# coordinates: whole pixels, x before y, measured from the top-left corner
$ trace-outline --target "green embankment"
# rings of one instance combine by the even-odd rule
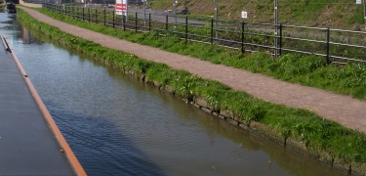
[[[364,29],[364,8],[363,4],[356,4],[356,0],[277,0],[278,4],[278,11],[279,23],[295,25],[310,26],[325,27],[356,30]],[[274,0],[254,0],[250,1],[236,0],[217,0],[218,4],[219,19],[234,19],[241,20],[241,11],[248,11],[248,19],[245,21],[258,22],[264,22],[273,23],[274,19]],[[186,6],[191,15],[197,15],[209,17],[213,17],[215,8],[213,0],[179,0],[178,6]],[[165,10],[173,8],[172,0],[151,0],[153,1],[148,1],[151,8]]]
[[[90,41],[66,34],[55,28],[39,22],[32,18],[26,13],[19,11],[18,16],[25,24],[33,29],[42,33],[63,45],[87,54],[113,67],[126,73],[132,73],[142,79],[176,95],[208,107],[217,113],[224,114],[230,118],[236,119],[243,125],[267,134],[288,145],[300,147],[310,153],[318,159],[346,169],[350,169],[354,172],[366,173],[366,135],[356,131],[348,129],[337,124],[326,120],[307,110],[290,108],[280,105],[272,104],[255,98],[243,92],[232,90],[228,87],[219,83],[203,79],[183,71],[174,70],[165,65],[147,61],[125,53],[103,47]],[[213,59],[212,62],[233,65],[254,71],[282,75],[283,79],[304,81],[295,75],[305,75],[310,82],[321,77],[319,83],[330,77],[334,77],[332,70],[338,74],[345,73],[344,77],[351,78],[359,72],[365,73],[365,68],[359,65],[340,68],[333,65],[325,66],[323,58],[311,56],[298,59],[299,55],[286,55],[278,60],[274,60],[262,53],[244,56],[239,53],[214,46],[192,43],[186,44],[176,37],[170,36],[163,38],[159,37],[158,33],[146,34],[137,34],[94,24],[90,24],[74,21],[72,19],[41,10],[55,18],[62,20],[103,33],[126,39],[135,42],[157,46],[166,50],[182,53],[190,53],[205,60]],[[317,74],[312,72],[319,70]],[[325,86],[333,82],[328,82]]]

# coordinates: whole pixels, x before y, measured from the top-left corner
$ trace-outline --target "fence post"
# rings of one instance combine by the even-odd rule
[[[138,15],[136,11],[135,13],[135,31],[137,34],[138,25],[137,27],[138,19]]]
[[[82,16],[83,21],[85,21],[84,13],[85,15],[84,10],[84,8],[82,8],[82,14],[83,18]]]
[[[115,27],[115,11],[113,10],[112,14],[113,12],[112,17],[112,25],[114,29]]]
[[[128,17],[128,13],[127,16],[122,15],[124,16],[122,16],[123,26],[123,31],[126,31],[126,17]]]
[[[330,62],[330,28],[327,28],[327,36],[326,51],[326,61],[328,65]]]
[[[184,17],[186,18],[186,25],[185,36],[186,42],[187,44],[188,38],[188,16]]]
[[[279,56],[283,55],[282,54],[282,45],[283,31],[282,27],[283,28],[282,23],[281,22],[280,27],[280,33],[279,48]]]
[[[149,17],[148,21],[149,19],[149,25],[148,30],[150,33],[151,29],[151,13],[149,13]]]
[[[166,30],[168,30],[168,15],[166,15]]]
[[[73,20],[75,16],[74,13],[74,6],[72,6],[72,16]]]
[[[241,52],[244,53],[245,53],[245,44],[244,46],[245,40],[245,23],[246,22],[242,21],[242,35],[241,39],[242,37],[241,46],[242,44],[241,48]]]
[[[210,40],[211,38],[211,44],[213,44],[214,31],[213,28],[214,23],[214,19],[212,17],[211,22],[211,35]]]
[[[106,8],[104,8],[104,13],[103,11],[104,17],[104,26],[106,26]]]
[[[88,18],[89,24],[91,21],[91,17],[90,8],[88,8]]]
[[[96,8],[95,11],[96,16],[95,14],[96,20],[96,24],[98,24],[98,12]]]
[[[98,25],[98,9],[95,9],[95,13],[94,18],[95,16],[95,21]]]

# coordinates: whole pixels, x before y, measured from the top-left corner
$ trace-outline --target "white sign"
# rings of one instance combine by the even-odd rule
[[[361,0],[356,0],[356,4],[361,4]]]
[[[246,11],[242,11],[241,16],[242,18],[247,19],[248,17],[248,13]]]
[[[119,15],[126,15],[127,17],[127,9],[128,5],[127,4],[127,0],[116,0],[116,7],[115,5],[116,9],[116,14]]]

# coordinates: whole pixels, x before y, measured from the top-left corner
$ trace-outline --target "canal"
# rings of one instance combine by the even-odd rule
[[[17,21],[16,17],[5,13],[0,13],[0,34],[7,37],[12,47],[41,97],[76,155],[86,171],[90,175],[175,175],[179,176],[196,175],[208,175],[213,176],[228,175],[232,176],[241,175],[279,175],[310,176],[319,175],[344,175],[341,172],[296,152],[291,151],[242,129],[204,112],[168,94],[162,92],[133,78],[121,74],[94,61],[51,44],[33,36]]]

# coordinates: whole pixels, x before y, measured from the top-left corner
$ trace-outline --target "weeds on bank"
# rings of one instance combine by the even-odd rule
[[[94,24],[91,25],[87,23],[78,21],[68,17],[48,11],[45,9],[40,9],[41,12],[57,19],[102,33],[113,36],[133,42],[156,47],[165,50],[191,56],[212,62],[218,64],[222,64],[263,74],[285,81],[314,87],[346,95],[350,95],[359,99],[366,100],[366,66],[362,64],[349,64],[344,67],[333,65],[327,65],[323,57],[311,55],[287,54],[278,59],[273,59],[272,56],[263,53],[247,54],[242,54],[241,52],[219,47],[215,45],[210,45],[199,43],[186,43],[177,36],[169,33],[165,37],[161,37],[157,31],[153,31],[150,33],[137,33],[126,31],[119,29],[109,28],[102,25]]]
[[[292,140],[300,142],[309,150],[322,156],[330,156],[330,161],[342,160],[349,163],[353,162],[366,163],[366,135],[356,131],[348,129],[336,123],[328,121],[311,112],[306,110],[289,108],[281,105],[272,104],[255,98],[243,92],[232,90],[225,85],[192,75],[184,71],[174,70],[165,65],[140,59],[133,55],[106,48],[87,40],[64,33],[57,29],[36,21],[25,13],[20,11],[18,17],[30,27],[59,42],[65,46],[72,48],[99,59],[117,69],[126,72],[133,72],[137,75],[144,75],[146,80],[157,85],[163,89],[172,88],[172,93],[184,98],[191,100],[203,98],[212,109],[217,112],[228,111],[242,123],[249,126],[254,122],[259,122],[265,124],[276,133],[282,136],[285,141]],[[341,68],[334,66],[326,66],[323,59],[313,56],[304,57],[300,59],[298,55],[287,55],[279,59],[275,60],[264,54],[259,53],[248,56],[244,59],[237,53],[220,48],[210,47],[205,47],[195,44],[190,45],[182,44],[174,36],[160,39],[154,44],[165,46],[164,41],[171,44],[176,42],[184,48],[184,52],[191,50],[194,54],[201,55],[192,45],[208,53],[220,51],[217,62],[248,69],[257,72],[265,73],[269,75],[281,75],[282,79],[291,80],[295,82],[306,81],[301,79],[308,78],[312,84],[327,85],[335,82],[346,87],[364,85],[365,67],[358,65],[351,65]],[[157,39],[157,34],[147,35],[144,39],[153,41]],[[323,84],[324,78],[331,80]],[[137,40],[143,40],[139,37],[133,37]],[[351,77],[359,77],[352,81]],[[215,57],[215,54],[209,56]]]

